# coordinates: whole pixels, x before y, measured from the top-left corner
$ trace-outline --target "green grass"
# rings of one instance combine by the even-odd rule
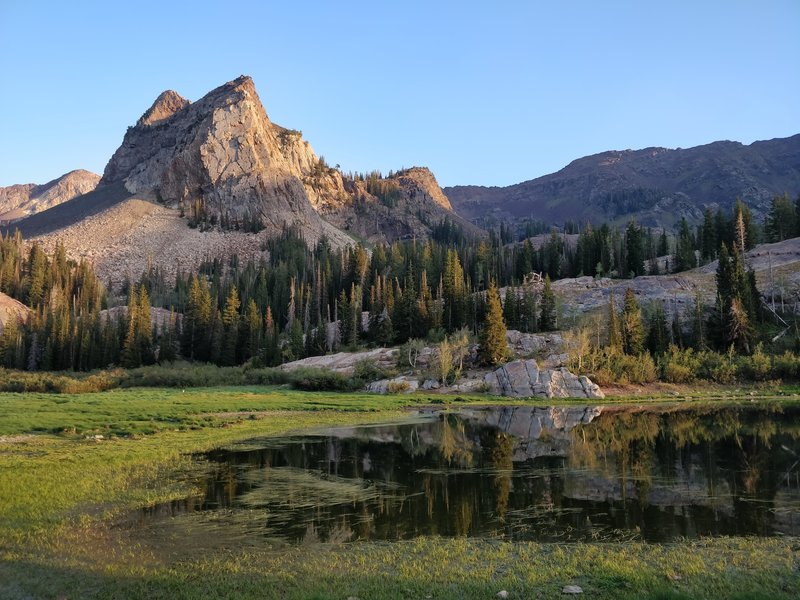
[[[192,494],[197,465],[187,454],[256,436],[275,435],[316,427],[393,420],[407,415],[406,409],[439,401],[488,404],[508,401],[483,397],[387,396],[303,392],[256,386],[232,388],[166,389],[125,389],[87,394],[0,394],[0,455],[0,598],[349,598],[491,598],[503,588],[514,598],[559,597],[562,586],[572,583],[582,586],[585,598],[792,598],[800,587],[800,539],[727,538],[659,544],[634,543],[562,544],[514,543],[497,540],[422,538],[405,542],[288,546],[264,542],[264,548],[246,549],[224,544],[203,554],[191,553],[191,530],[176,542],[182,553],[172,556],[169,547],[113,524],[130,509]],[[680,401],[758,402],[762,392],[719,390],[681,392]],[[103,441],[86,437],[103,434]]]

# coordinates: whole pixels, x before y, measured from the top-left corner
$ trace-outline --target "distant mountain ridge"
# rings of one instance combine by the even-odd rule
[[[693,222],[699,221],[706,206],[728,208],[739,197],[749,204],[759,219],[765,214],[773,197],[786,192],[795,198],[800,191],[800,134],[791,137],[755,142],[747,146],[737,142],[721,141],[686,149],[647,148],[640,150],[609,151],[575,160],[558,172],[506,187],[461,186],[447,187],[444,191],[458,214],[477,223],[534,218],[550,223],[562,223],[566,221],[623,221],[632,218],[645,225],[671,227],[683,216]]]
[[[100,180],[100,176],[85,170],[74,170],[44,184],[19,184],[0,188],[0,222],[11,222],[48,209],[93,190]]]

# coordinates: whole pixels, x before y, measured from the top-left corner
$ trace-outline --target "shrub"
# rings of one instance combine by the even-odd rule
[[[773,373],[776,378],[787,380],[797,380],[800,376],[800,356],[787,350],[784,353],[773,358]]]
[[[690,383],[697,380],[701,362],[700,358],[691,348],[681,349],[674,345],[670,345],[667,351],[662,356],[660,363],[661,378],[665,381],[672,383]]]
[[[343,374],[326,369],[308,368],[294,370],[290,374],[290,383],[294,388],[306,391],[355,391],[361,387],[359,383]]]
[[[353,374],[353,378],[361,381],[365,383],[371,382],[387,378],[389,374],[386,370],[378,366],[375,362],[368,360],[361,360],[354,365]]]
[[[601,385],[634,383],[638,384],[649,383],[657,379],[657,369],[652,357],[646,353],[635,356],[627,355],[614,347],[608,347],[601,350],[595,350],[586,357],[586,364],[589,369],[591,378],[597,383]]]
[[[255,369],[251,369],[245,372],[245,380],[248,384],[259,385],[278,385],[289,384],[291,381],[291,372],[283,370],[279,368],[259,368]]]
[[[242,367],[221,367],[211,364],[183,363],[176,363],[169,366],[155,365],[133,369],[127,372],[128,376],[121,383],[121,387],[204,387],[228,385],[242,385],[245,381]]]
[[[411,387],[407,381],[390,381],[387,386],[387,393],[392,394],[396,394],[405,392]]]
[[[758,344],[754,353],[750,356],[744,356],[740,358],[739,365],[739,373],[741,377],[756,381],[764,381],[771,377],[772,369],[772,363],[770,357],[764,353],[762,344]]]
[[[728,384],[734,383],[737,378],[737,366],[732,351],[726,354],[710,351],[705,351],[698,354],[700,361],[700,365],[698,375],[700,379],[707,380],[715,383]]]

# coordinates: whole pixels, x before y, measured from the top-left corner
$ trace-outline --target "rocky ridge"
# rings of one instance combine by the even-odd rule
[[[74,170],[44,184],[20,184],[0,188],[0,221],[8,223],[48,209],[70,200],[95,189],[101,177],[86,170]]]
[[[311,241],[325,235],[337,243],[351,243],[345,236],[323,221],[313,208],[302,180],[303,174],[310,174],[319,162],[308,144],[296,135],[271,123],[261,103],[251,78],[243,76],[211,91],[195,103],[191,103],[171,91],[164,92],[127,133],[120,148],[113,155],[105,169],[101,186],[123,181],[130,194],[155,199],[169,207],[178,208],[195,220],[239,224],[258,221],[274,231],[279,230],[286,224],[298,226]]]
[[[800,191],[800,134],[788,138],[760,141],[745,146],[737,142],[721,141],[686,149],[648,148],[640,150],[609,151],[575,160],[558,172],[506,187],[461,186],[449,187],[444,190],[457,212],[470,220],[485,222],[493,220],[508,221],[531,217],[551,223],[563,223],[566,219],[581,222],[626,221],[633,217],[642,225],[671,228],[683,216],[691,222],[700,221],[705,206],[729,208],[738,197],[748,203],[757,219],[762,219],[773,196],[787,192],[794,198]]]

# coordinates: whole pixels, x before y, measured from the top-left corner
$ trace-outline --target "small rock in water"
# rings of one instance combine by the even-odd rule
[[[579,594],[583,593],[583,592],[582,588],[576,585],[566,585],[562,590],[562,594]]]
[[[501,599],[505,599],[509,597],[509,593],[505,590],[500,590],[496,595],[496,597]]]

